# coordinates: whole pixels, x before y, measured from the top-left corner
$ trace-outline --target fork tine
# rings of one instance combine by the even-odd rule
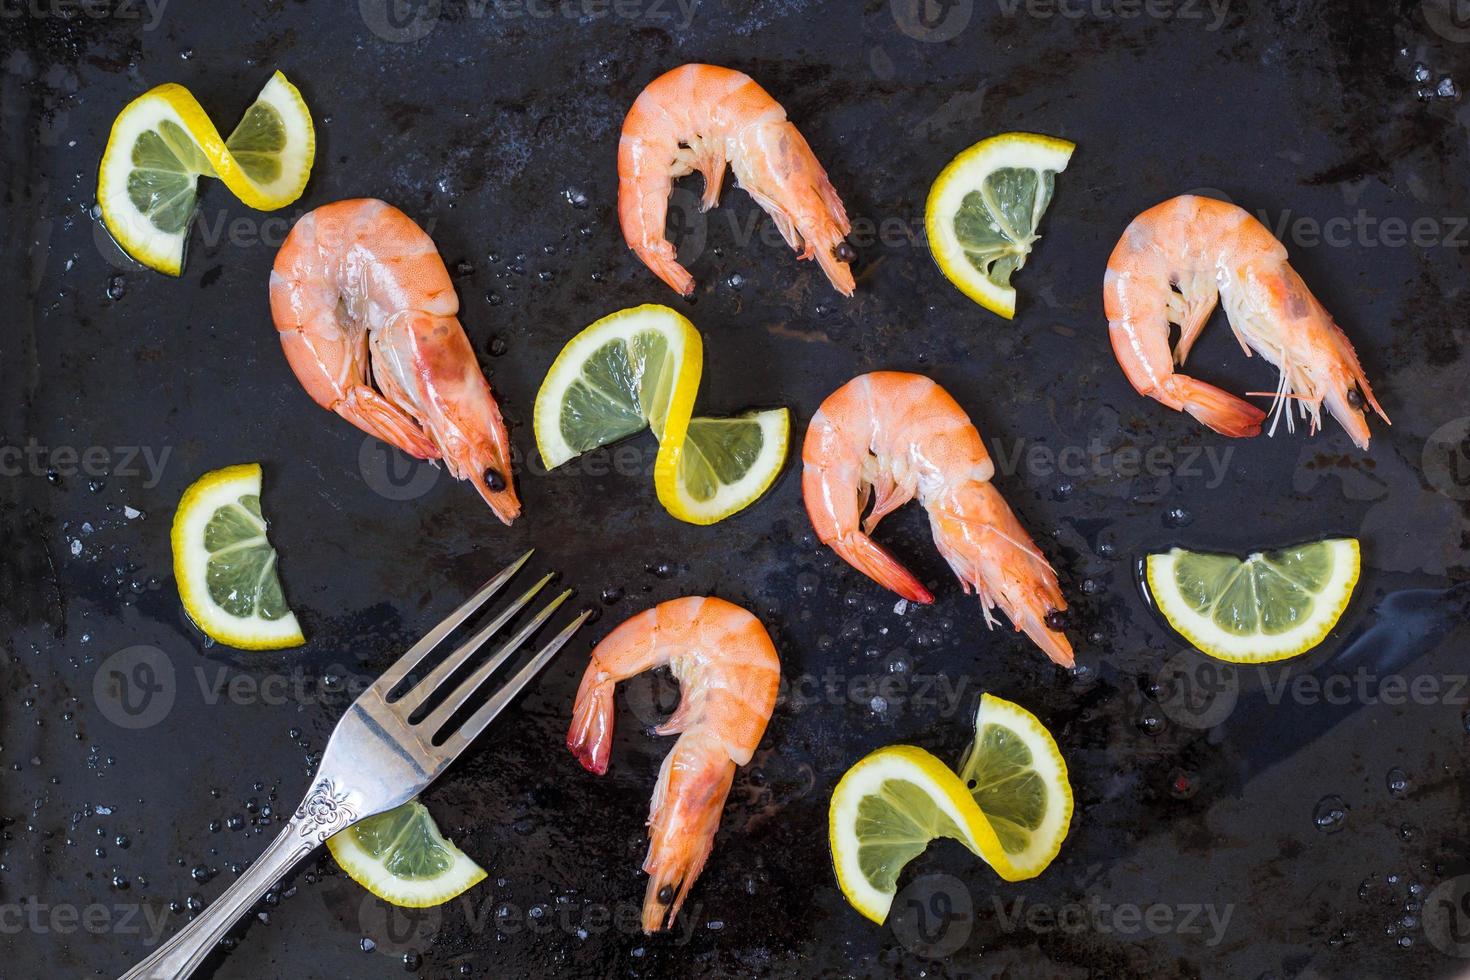
[[[488,661],[480,666],[468,677],[428,716],[420,724],[432,737],[495,671],[524,644],[527,639],[571,596],[572,590],[568,589],[551,601],[512,637],[504,643]]]
[[[474,635],[463,643],[391,706],[406,722],[415,710],[419,707],[441,687],[450,676],[461,667],[514,616],[518,613],[555,577],[555,573],[548,573],[498,614]]]
[[[452,759],[463,751],[498,715],[513,698],[543,669],[554,655],[570,640],[572,636],[591,616],[591,610],[586,610],[579,615],[536,654],[534,658],[503,686],[454,733],[439,748]]]
[[[474,594],[442,621],[427,633],[378,678],[371,687],[379,692],[384,701],[401,680],[419,664],[442,640],[475,612],[515,575],[534,553],[534,547],[490,579]]]

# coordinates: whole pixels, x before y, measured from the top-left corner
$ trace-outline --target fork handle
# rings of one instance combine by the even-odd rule
[[[210,953],[235,922],[249,911],[259,899],[303,858],[334,834],[358,822],[358,810],[349,794],[337,791],[330,780],[319,780],[292,818],[257,860],[210,905],[187,925],[119,980],[180,980],[189,976]]]

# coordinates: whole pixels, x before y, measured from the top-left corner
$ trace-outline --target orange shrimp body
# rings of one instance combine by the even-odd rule
[[[803,497],[817,536],[856,569],[912,602],[929,603],[934,597],[915,576],[869,536],[882,517],[917,496],[929,515],[934,541],[968,592],[973,588],[979,595],[988,625],[995,625],[990,610],[997,606],[1055,662],[1070,667],[1074,661],[1071,645],[1060,629],[1060,616],[1068,608],[1054,572],[990,480],[995,469],[980,436],[964,411],[944,389],[925,376],[896,372],[877,372],[856,377],[825,399],[810,423],[803,448]],[[874,506],[865,522],[861,515],[871,498]]]
[[[667,206],[674,179],[699,171],[705,180],[701,211],[717,206],[727,163],[733,167],[738,182],[771,217],[788,244],[804,259],[816,259],[837,291],[850,296],[855,286],[848,263],[837,255],[854,256],[844,239],[851,227],[842,204],[820,163],[779,103],[747,75],[724,67],[689,63],[659,76],[640,93],[624,120],[618,149],[619,218],[626,243],[651,270],[684,297],[693,293],[694,279],[677,261],[675,247],[666,237]]]
[[[738,605],[714,597],[687,597],[664,602],[623,622],[595,647],[576,696],[567,745],[587,770],[601,775],[607,770],[614,727],[614,691],[617,683],[659,666],[668,665],[679,682],[681,695],[678,708],[655,732],[681,735],[660,769],[649,812],[650,847],[642,869],[650,875],[643,905],[642,928],[649,933],[671,926],[709,855],[736,768],[750,762],[774,707],[779,684],[779,659],[767,631],[756,617]]]
[[[453,477],[471,482],[501,520],[509,525],[521,511],[511,478],[509,443],[502,417],[457,315],[459,304],[448,273],[431,239],[403,212],[377,199],[356,199],[327,204],[300,218],[277,254],[269,283],[272,314],[286,357],[301,384],[318,404],[335,412],[358,427],[418,458],[444,461]]]
[[[1219,388],[1177,372],[1220,299],[1237,339],[1249,357],[1253,349],[1280,370],[1271,433],[1284,415],[1289,432],[1294,429],[1291,401],[1315,432],[1323,403],[1361,449],[1368,449],[1367,406],[1388,422],[1361,368],[1352,345],[1288,263],[1286,250],[1261,222],[1234,204],[1186,194],[1144,211],[1129,225],[1110,257],[1104,282],[1104,301],[1114,353],[1135,390],[1174,409],[1186,411],[1215,431],[1234,437],[1258,435],[1267,413]],[[1171,353],[1169,339],[1170,323],[1181,326],[1180,339]]]

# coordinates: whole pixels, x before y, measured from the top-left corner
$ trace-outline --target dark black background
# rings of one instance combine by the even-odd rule
[[[372,677],[492,571],[529,546],[604,614],[424,799],[440,824],[491,876],[459,902],[417,919],[386,909],[321,860],[213,966],[215,976],[397,977],[414,951],[423,976],[629,975],[1439,977],[1464,968],[1447,936],[1470,918],[1433,889],[1470,869],[1464,834],[1466,576],[1465,392],[1467,109],[1458,99],[1419,100],[1414,64],[1470,84],[1469,30],[1448,3],[1231,3],[1222,15],[1195,5],[953,3],[915,21],[911,1],[698,3],[691,20],[653,0],[601,17],[447,1],[417,41],[384,20],[382,3],[171,3],[92,16],[48,0],[4,0],[0,62],[5,314],[0,334],[1,443],[48,450],[0,479],[3,724],[0,728],[0,976],[116,975],[147,951],[147,926],[125,909],[215,896],[268,839],[262,808],[290,809],[356,678]],[[671,302],[706,335],[702,413],[789,404],[797,442],[820,400],[855,373],[882,367],[929,372],[955,395],[996,450],[1024,455],[995,479],[1055,564],[1074,608],[1079,671],[1063,673],[1009,629],[989,632],[934,550],[917,507],[891,517],[879,535],[937,588],[935,606],[895,613],[894,600],[815,543],[802,509],[795,461],[765,500],[711,529],[678,524],[655,503],[650,436],[547,475],[535,467],[530,405],[564,340],[602,314],[639,302]],[[1108,349],[1099,288],[1109,250],[1132,215],[1171,195],[1205,187],[1280,228],[1296,267],[1351,337],[1392,421],[1361,454],[1340,429],[1231,442],[1131,392]],[[309,401],[282,358],[267,308],[266,277],[287,223],[315,205],[364,194],[396,203],[428,228],[457,277],[465,324],[512,428],[525,516],[506,530],[468,488],[387,451]],[[712,858],[685,910],[688,931],[650,939],[621,928],[641,900],[646,802],[667,743],[641,730],[675,695],[667,679],[631,683],[608,775],[585,774],[562,746],[570,701],[589,646],[616,621],[661,599],[713,592],[750,607],[774,634],[788,687],[754,762],[738,776]],[[846,301],[781,245],[754,203],[729,181],[722,210],[680,230],[699,290],[689,306],[629,255],[615,226],[615,142],[625,108],[652,76],[691,59],[744,69],[784,103],[858,221],[859,291]],[[1020,702],[1052,728],[1070,767],[1077,813],[1060,857],[1038,880],[1009,886],[956,844],[940,841],[907,870],[893,924],[872,925],[844,904],[826,854],[827,799],[842,770],[875,746],[910,741],[957,761],[982,690]],[[301,87],[317,122],[318,161],[303,199],[274,216],[251,212],[209,179],[180,279],[131,268],[88,215],[110,120],[131,97],[168,80],[187,85],[226,132],[276,67]],[[1148,610],[1134,578],[1139,555],[1172,544],[1243,551],[1335,533],[1362,537],[1364,576],[1342,623],[1320,647],[1284,668],[1231,674],[1188,652]],[[950,157],[982,136],[1019,128],[1076,140],[1009,324],[981,310],[944,281],[917,236],[928,184]],[[166,532],[179,494],[204,470],[253,459],[265,464],[265,505],[307,646],[273,654],[210,648],[179,610]],[[136,730],[93,686],[114,654],[140,644],[173,667],[172,708]],[[1191,362],[1193,372],[1238,391],[1271,389],[1274,378],[1215,322]],[[106,906],[103,930],[40,933],[17,917],[27,908]],[[1160,907],[1173,924],[1143,929],[1095,906]],[[65,448],[105,447],[107,474],[71,473]],[[1068,928],[1011,924],[1018,902],[1064,916]],[[1393,674],[1433,691],[1397,704],[1375,692]],[[1045,460],[1069,447],[1094,454],[1079,473],[1058,474]],[[1279,684],[1300,675],[1339,679],[1345,698]],[[1316,827],[1319,801],[1337,795],[1347,811],[1334,833]],[[1196,905],[1231,912],[1223,935],[1183,917]],[[1124,473],[1130,449],[1159,451],[1156,473]],[[286,686],[215,696],[219,677]],[[156,483],[125,446],[167,455]],[[1427,222],[1416,246],[1387,220]],[[887,676],[887,707],[874,710],[872,683]],[[1400,799],[1387,786],[1395,766],[1409,781]]]

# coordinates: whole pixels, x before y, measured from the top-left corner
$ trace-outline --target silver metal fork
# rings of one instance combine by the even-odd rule
[[[553,599],[419,721],[410,720],[482,646],[533,600],[554,575],[541,578],[400,697],[388,700],[397,686],[451,633],[502,589],[530,558],[530,551],[491,579],[455,611],[426,634],[354,702],[333,731],[304,801],[264,853],[205,911],[124,976],[122,980],[185,978],[206,958],[230,927],[297,863],[333,835],[363,819],[399,806],[420,793],[447,768],[549,661],[591,614],[585,611],[566,626],[462,724],[435,745],[436,736],[477,691],[572,594],[569,589]]]

